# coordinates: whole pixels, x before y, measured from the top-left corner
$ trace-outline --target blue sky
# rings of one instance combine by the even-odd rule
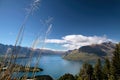
[[[41,0],[37,7],[30,15],[25,25],[25,31],[23,40],[21,45],[24,46],[30,47],[31,46],[34,39],[40,34],[40,38],[41,44],[46,32],[48,28],[49,27],[44,25],[46,21],[51,20],[48,24],[52,24],[52,28],[47,36],[45,47],[46,48],[58,50],[65,50],[78,48],[82,46],[91,44],[96,43],[102,43],[102,42],[110,40],[119,42],[120,40],[119,33],[120,35],[120,1],[118,0]],[[27,15],[32,3],[35,1],[40,1],[38,0],[0,0],[0,43],[6,44],[10,44],[14,45],[15,43],[16,37],[20,28],[20,27],[23,23],[25,16]],[[40,47],[41,45],[37,46]]]

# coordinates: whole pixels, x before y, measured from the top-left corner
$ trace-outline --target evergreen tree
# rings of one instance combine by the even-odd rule
[[[102,60],[98,59],[96,64],[95,65],[94,70],[94,74],[95,80],[103,80],[103,75],[102,77],[103,72],[102,74],[102,68],[101,61]]]
[[[88,80],[92,80],[93,72],[93,68],[91,64],[88,64],[87,68],[86,72],[87,70]]]
[[[108,79],[110,75],[110,62],[108,58],[105,58],[105,62],[103,66],[103,77],[105,80],[109,80]]]
[[[113,55],[111,65],[111,76],[112,76],[114,80],[120,80],[120,43],[115,45],[117,46],[116,47],[114,53],[113,51]]]
[[[79,77],[80,75],[79,79],[81,77],[82,80],[84,80],[85,77],[87,77],[86,71],[87,63],[85,63],[82,65],[82,69],[81,67],[80,72]]]
[[[66,74],[60,77],[58,80],[75,80],[74,76],[73,75],[68,73],[69,74]]]
[[[93,68],[91,64],[85,63],[84,63],[81,70],[80,71],[80,75],[79,79],[81,76],[82,80],[92,80],[93,72]]]

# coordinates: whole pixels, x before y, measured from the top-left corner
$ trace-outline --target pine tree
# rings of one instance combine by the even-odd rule
[[[92,80],[93,72],[93,68],[91,64],[85,63],[84,63],[80,71],[80,74],[79,74],[82,79],[83,80]]]
[[[92,80],[93,72],[93,68],[91,64],[88,64],[87,69],[88,80]]]
[[[103,66],[103,72],[102,70],[103,74],[103,78],[106,80],[108,80],[108,79],[110,75],[110,62],[108,58],[105,58],[105,62]]]
[[[80,79],[84,80],[85,77],[87,77],[86,71],[87,63],[84,63],[82,66],[81,70],[80,68],[79,78],[82,78]]]
[[[114,53],[113,51],[113,55],[111,65],[111,75],[115,80],[119,80],[120,78],[120,43],[115,45],[117,46],[116,47]]]
[[[102,80],[103,78],[102,74],[103,76],[102,69],[101,61],[102,60],[98,59],[96,64],[95,65],[94,70],[94,74],[95,80]]]

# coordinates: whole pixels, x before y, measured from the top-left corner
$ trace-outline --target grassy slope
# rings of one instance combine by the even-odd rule
[[[68,54],[70,55],[63,56],[64,59],[71,60],[77,60],[86,61],[91,60],[95,60],[101,57],[98,57],[98,56],[94,54],[90,54],[81,52],[78,52],[78,50],[75,50],[70,53]]]

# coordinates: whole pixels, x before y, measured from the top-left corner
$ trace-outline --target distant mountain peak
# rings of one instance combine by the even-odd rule
[[[115,48],[115,43],[113,43],[109,41],[110,42],[106,42],[99,44],[94,44],[80,47],[80,48],[75,50],[69,51],[68,51],[66,56],[65,57],[65,58],[72,59],[78,59],[78,61],[81,57],[82,55],[82,59],[86,58],[87,55],[89,59],[89,56],[94,57],[92,56],[98,57],[102,57],[107,56],[111,57],[112,55],[112,53]]]

